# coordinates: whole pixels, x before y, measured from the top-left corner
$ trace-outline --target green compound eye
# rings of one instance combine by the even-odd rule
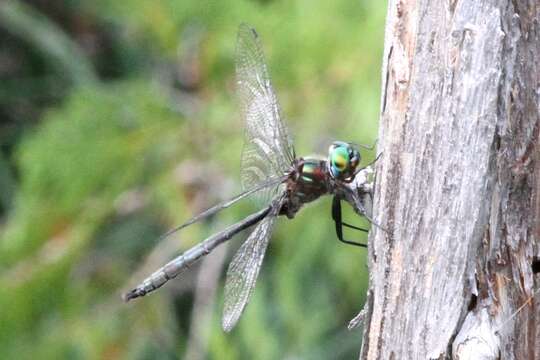
[[[345,170],[348,161],[345,157],[340,154],[336,154],[334,157],[333,161],[333,165],[338,169],[341,171]]]
[[[348,152],[346,148],[342,146],[339,146],[332,149],[330,154],[331,166],[331,170],[333,175],[337,177],[349,167],[349,163],[350,161]]]
[[[360,161],[360,154],[353,144],[340,141],[336,141],[329,147],[328,166],[330,174],[334,179],[342,181],[349,182],[353,180],[355,173],[355,171]]]

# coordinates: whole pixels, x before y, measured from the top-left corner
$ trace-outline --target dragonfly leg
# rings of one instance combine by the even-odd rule
[[[336,234],[338,238],[338,240],[344,243],[351,245],[367,248],[367,244],[362,243],[348,240],[344,239],[343,234],[343,226],[365,232],[368,232],[368,230],[351,225],[343,222],[342,219],[341,200],[336,196],[334,196],[332,206],[332,217],[335,223]]]
[[[364,232],[369,232],[369,230],[364,228],[357,227],[344,222],[341,222],[341,225],[349,228]]]
[[[355,177],[360,171],[361,171],[371,166],[378,161],[381,156],[382,156],[383,152],[380,152],[375,159],[367,165],[363,167],[356,170],[354,174]]]
[[[358,146],[365,149],[369,150],[373,150],[375,147],[378,141],[378,139],[375,139],[374,143],[372,145],[356,144]]]
[[[388,232],[386,228],[382,226],[371,217],[367,212],[364,206],[363,202],[355,202],[355,206],[353,207],[357,213],[364,217],[373,225],[386,233]],[[333,206],[338,206],[340,210],[341,208],[341,204],[337,205],[333,204]],[[373,196],[369,193],[370,197],[372,197]]]

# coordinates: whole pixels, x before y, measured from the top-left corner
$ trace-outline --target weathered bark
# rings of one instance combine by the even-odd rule
[[[540,359],[540,313],[536,305],[540,295],[534,296],[538,285],[536,259],[539,253],[540,223],[539,99],[540,95],[540,5],[537,0],[494,0],[408,1],[390,0],[386,28],[379,142],[379,150],[383,154],[377,165],[377,180],[373,213],[377,222],[386,228],[386,232],[375,229],[370,236],[370,282],[361,359]]]

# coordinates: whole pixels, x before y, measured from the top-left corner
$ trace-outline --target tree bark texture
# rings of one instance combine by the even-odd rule
[[[540,228],[540,150],[539,142],[540,52],[540,2],[536,0],[477,0],[423,1],[389,0],[384,50],[379,146],[382,157],[378,160],[373,213],[376,221],[386,232],[374,226],[370,236],[369,257],[370,280],[361,359],[540,359],[540,297],[538,271]]]

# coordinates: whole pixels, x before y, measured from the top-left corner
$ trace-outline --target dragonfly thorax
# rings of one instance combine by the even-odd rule
[[[328,168],[326,160],[311,158],[301,159],[298,174],[298,181],[300,185],[310,191],[323,192],[327,191]]]
[[[286,215],[290,218],[293,218],[296,212],[300,209],[302,205],[311,202],[328,193],[330,188],[329,180],[328,161],[314,158],[298,158],[293,165],[293,170],[289,178],[286,183],[286,200],[283,205],[280,213]]]

